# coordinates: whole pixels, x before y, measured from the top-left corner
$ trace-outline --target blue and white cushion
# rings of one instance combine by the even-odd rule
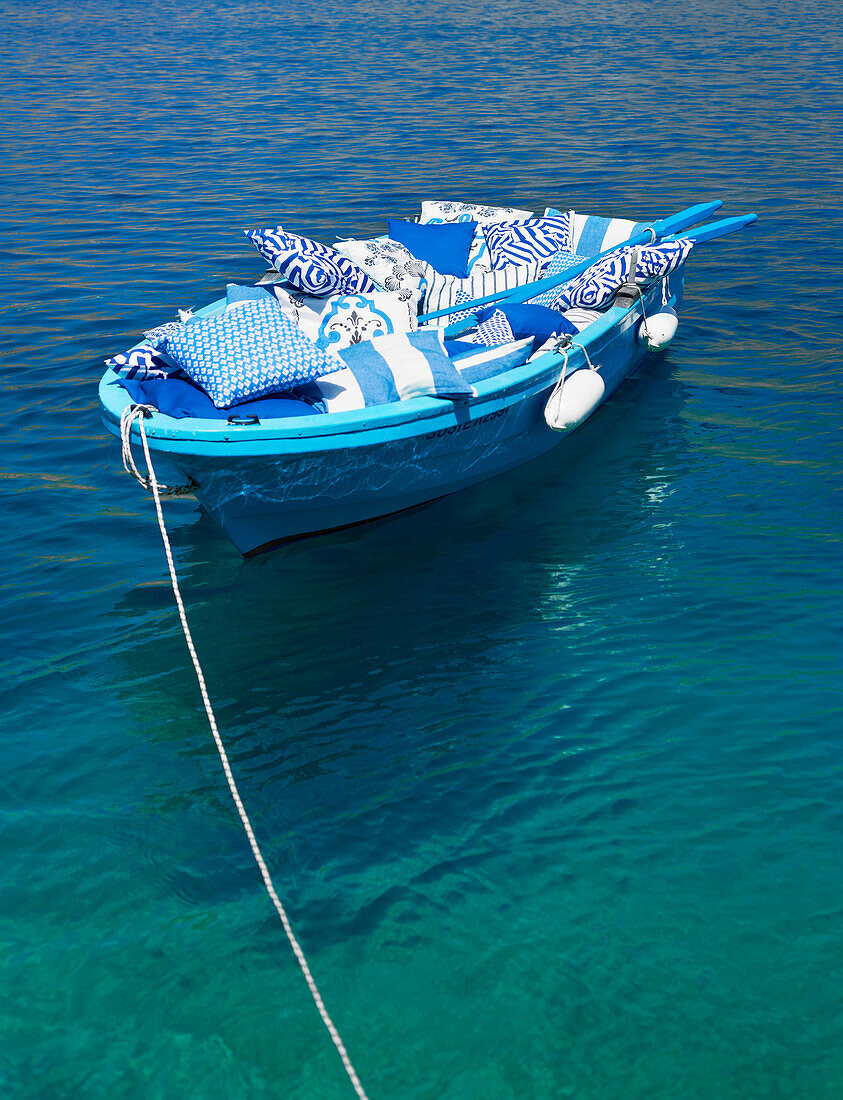
[[[329,299],[319,318],[319,325],[315,341],[317,346],[336,351],[367,340],[377,340],[395,333],[404,333],[415,331],[418,327],[415,297],[408,301],[388,291],[376,291],[367,295],[344,295]]]
[[[143,381],[177,375],[181,372],[171,358],[159,347],[146,343],[132,349],[125,353],[120,353],[106,360],[104,364],[125,379]]]
[[[521,264],[548,259],[556,252],[562,250],[572,252],[569,215],[563,214],[557,217],[547,217],[530,221],[491,223],[483,225],[483,231],[487,241],[493,269],[500,270],[511,264]]]
[[[378,340],[359,343],[340,351],[339,355],[347,368],[315,381],[322,395],[326,411],[334,412],[387,403],[419,396],[432,396],[450,399],[466,399],[474,394],[473,387],[462,378],[444,350],[444,334],[437,329],[405,334],[394,334]]]
[[[161,344],[166,337],[178,331],[183,322],[175,320],[157,326],[152,329],[144,331],[144,336],[149,343],[154,346]]]
[[[274,300],[247,301],[234,308],[185,326],[182,331],[167,338],[165,349],[179,367],[210,396],[216,407],[223,408],[271,393],[287,389],[340,368],[342,364],[337,358],[316,347],[283,313]]]
[[[505,314],[500,310],[495,310],[492,314],[474,330],[460,338],[467,341],[489,347],[494,347],[513,342],[514,336],[511,326]]]
[[[685,261],[693,246],[693,241],[688,238],[635,248],[625,248],[596,261],[590,268],[561,287],[551,308],[566,310],[576,306],[593,309],[607,304],[613,298],[620,286],[632,276],[632,256],[634,251],[637,255],[635,282],[645,283],[668,274]]]
[[[280,225],[273,229],[245,230],[246,235],[266,262],[278,271],[280,265],[294,253],[309,253],[331,256],[333,249],[312,239],[295,234],[286,232]]]
[[[302,292],[315,296],[325,296],[336,294],[366,293],[378,289],[373,280],[347,258],[336,252],[331,255],[307,252],[294,253],[280,263],[278,269],[287,281]]]
[[[437,201],[424,201],[422,205],[419,221],[423,224],[441,222],[467,221],[472,220],[479,223],[524,219],[533,217],[533,212],[521,209],[455,202]]]
[[[365,295],[338,295],[325,298],[310,296],[276,285],[271,288],[282,311],[319,347],[335,351],[362,340],[373,339],[396,332],[415,331],[418,326],[416,296],[406,300],[396,293],[385,291],[375,291]]]
[[[571,222],[571,241],[570,250],[586,256],[594,256],[610,248],[620,246],[635,233],[646,227],[647,223],[636,222],[625,219],[579,214],[573,211],[568,211]],[[562,212],[553,208],[547,208],[545,216],[559,216]]]
[[[566,271],[586,261],[588,257],[573,254],[563,251],[559,251],[554,254],[543,268],[541,272],[540,278],[563,274]],[[561,287],[557,286],[545,291],[530,300],[530,304],[552,307],[553,303],[559,295]]]
[[[494,347],[485,347],[476,350],[460,352],[452,357],[452,361],[466,381],[475,384],[489,378],[496,376],[525,363],[530,355],[534,339],[528,337],[523,339],[507,343]]]
[[[538,279],[539,264],[534,262],[521,265],[510,265],[499,271],[480,271],[471,274],[465,279],[441,274],[428,265],[425,270],[426,285],[421,307],[422,315],[525,285]],[[473,316],[470,309],[431,320],[428,324],[439,327],[446,327],[455,321]]]
[[[297,289],[309,294],[322,296],[338,293],[360,293],[376,289],[375,283],[353,263],[334,249],[309,238],[286,232],[279,226],[274,229],[250,230],[246,234],[266,261]]]
[[[417,259],[402,243],[387,238],[366,240],[346,240],[337,243],[336,250],[357,265],[381,287],[407,301],[418,295],[425,265],[424,261]]]

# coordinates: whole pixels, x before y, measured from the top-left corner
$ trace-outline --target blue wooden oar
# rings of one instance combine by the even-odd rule
[[[720,219],[683,235],[699,244],[739,230],[757,221],[757,214],[750,213],[743,215]]]
[[[562,284],[579,275],[599,259],[624,247],[629,247],[652,242],[654,232],[656,240],[675,234],[704,220],[722,207],[722,201],[715,200],[710,202],[696,205],[654,223],[628,238],[560,274],[549,276],[518,288],[503,291],[419,316],[420,323],[468,309],[474,310],[502,299],[512,299],[515,294],[526,290],[525,300]]]

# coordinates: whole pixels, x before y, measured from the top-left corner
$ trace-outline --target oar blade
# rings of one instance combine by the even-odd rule
[[[744,215],[721,219],[691,231],[685,235],[693,240],[696,245],[740,230],[757,221],[757,214],[751,213]]]

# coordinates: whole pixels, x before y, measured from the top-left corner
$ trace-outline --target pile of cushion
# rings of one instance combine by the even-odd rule
[[[480,310],[451,308],[565,272],[635,232],[636,223],[549,209],[540,217],[527,210],[461,203],[425,202],[416,221],[389,219],[387,237],[368,240],[343,239],[334,248],[278,227],[246,231],[247,235],[276,277],[255,286],[228,286],[225,308],[209,316],[189,317],[148,332],[144,344],[108,361],[135,400],[151,403],[169,415],[217,418],[242,415],[287,416],[350,410],[423,395],[458,400],[474,395],[472,384],[524,363],[551,336],[579,331],[632,274],[631,249],[619,249],[569,280],[522,304],[503,303]],[[692,242],[680,241],[638,249],[635,277],[645,281],[668,273],[686,259]],[[445,329],[457,320],[469,328],[458,341],[445,341]],[[449,310],[420,329],[418,317]]]

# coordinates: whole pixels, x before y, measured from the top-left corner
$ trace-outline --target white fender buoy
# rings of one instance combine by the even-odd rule
[[[674,310],[670,307],[666,307],[643,320],[638,329],[637,337],[639,342],[654,350],[661,350],[667,347],[675,335],[678,325],[678,319]]]
[[[545,408],[545,419],[549,427],[557,431],[569,431],[579,426],[596,408],[602,399],[605,392],[605,382],[597,371],[592,369],[580,369],[567,376],[561,386],[555,388]]]

